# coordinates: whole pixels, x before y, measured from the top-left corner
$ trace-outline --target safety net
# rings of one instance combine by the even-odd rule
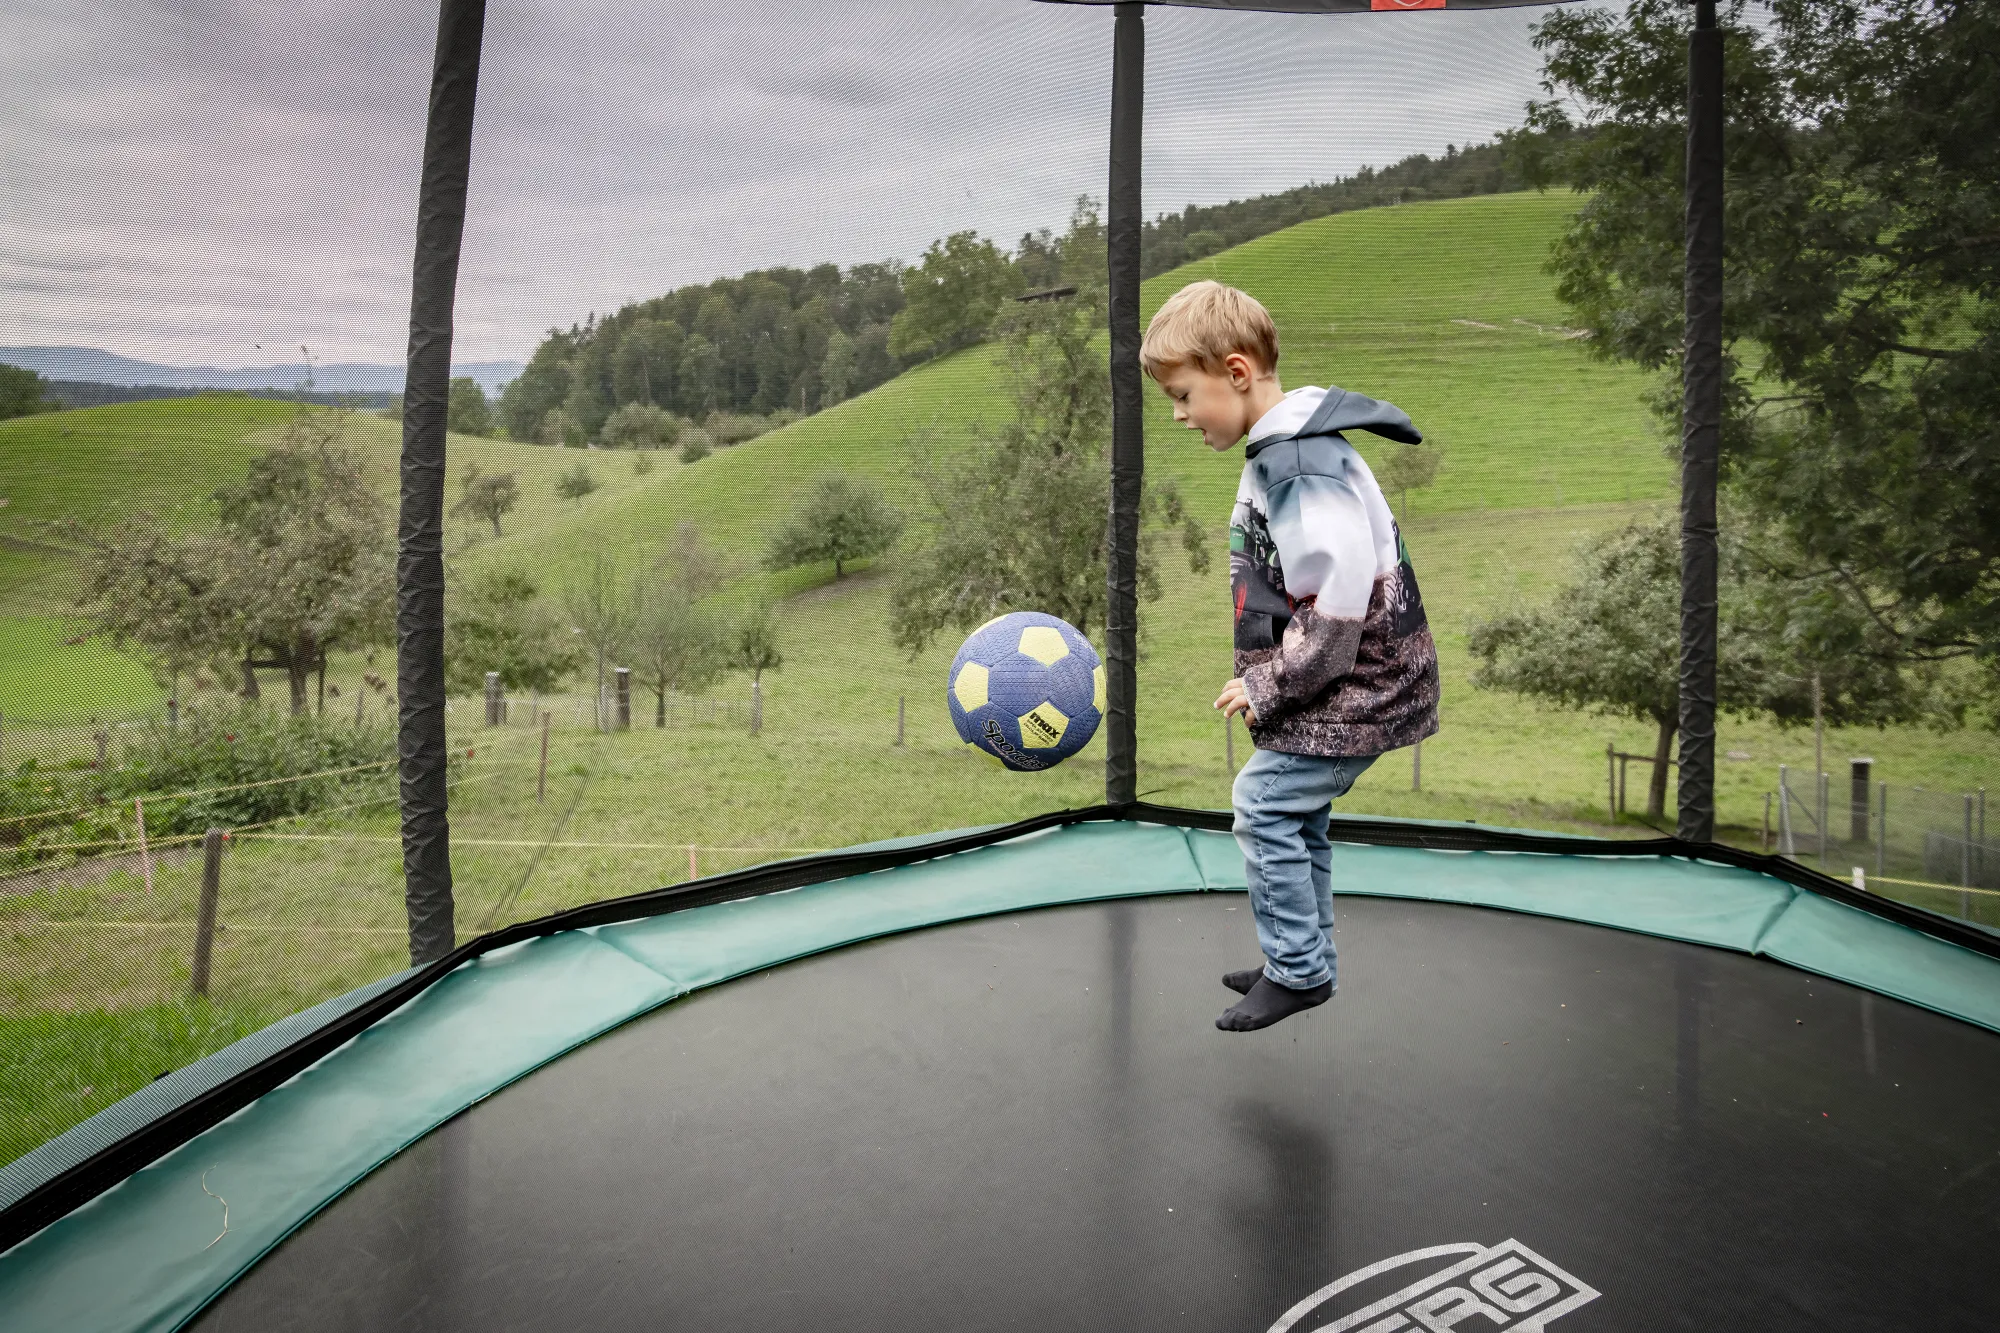
[[[1191,282],[1240,288],[1270,312],[1283,391],[1335,386],[1406,412],[1422,443],[1348,430],[1390,530],[1397,634],[1435,644],[1438,725],[1395,732],[1335,813],[1621,839],[1674,834],[1681,800],[1683,175],[1689,8],[1663,3],[1379,15],[1052,4],[572,5],[526,0],[486,8],[473,67],[447,70],[436,8],[50,10],[5,47],[13,183],[0,214],[0,948],[0,1163],[235,1041],[507,925],[790,857],[1014,821],[1111,799],[1222,811],[1259,738],[1216,699],[1310,598],[1298,567],[1261,645],[1239,591],[1274,549],[1243,485],[1244,450],[1188,430],[1158,384],[1138,377],[1144,457],[1129,548],[1106,534],[1114,492],[1115,211],[1137,209],[1137,330]],[[1890,3],[1851,32],[1797,4],[1722,10],[1729,85],[1712,836],[1976,929],[2000,924],[2000,848],[1988,859],[1985,788],[1995,764],[1991,603],[1992,239],[1962,252],[1993,139],[1943,133],[1967,61],[1939,7]],[[449,194],[418,198],[451,99],[473,118],[458,240]],[[1143,90],[1123,85],[1137,171],[1114,173],[1114,29],[1143,48]],[[1137,613],[1136,659],[1107,640],[1121,559]],[[442,710],[407,656],[442,639]],[[406,386],[406,366],[449,356],[448,392]],[[1108,753],[1121,707],[1134,719],[1126,756]]]

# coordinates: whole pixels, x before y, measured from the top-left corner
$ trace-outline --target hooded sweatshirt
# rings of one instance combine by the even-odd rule
[[[1340,432],[1358,427],[1408,445],[1423,440],[1406,415],[1394,406],[1336,388],[1296,389],[1253,426],[1230,528],[1235,663],[1256,717],[1250,732],[1259,749],[1325,756],[1372,755],[1413,744],[1436,732],[1439,683],[1436,654],[1409,557],[1389,508],[1365,461]]]

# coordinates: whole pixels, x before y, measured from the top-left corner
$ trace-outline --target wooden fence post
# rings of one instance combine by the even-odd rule
[[[1825,869],[1829,847],[1828,826],[1830,813],[1829,808],[1830,783],[1828,774],[1822,770],[1817,775],[1816,797],[1818,832],[1818,861],[1821,869]]]
[[[1617,814],[1615,744],[1609,741],[1606,748],[1607,760],[1607,815],[1615,823]]]
[[[906,696],[899,694],[898,703],[898,712],[896,746],[903,747],[905,743]]]
[[[95,753],[94,769],[100,772],[105,770],[107,763],[108,739],[108,730],[100,729],[94,733]]]
[[[499,672],[489,671],[484,675],[485,695],[485,725],[489,727],[501,725],[504,720],[504,694]]]
[[[1225,715],[1225,743],[1226,763],[1232,783],[1237,770],[1234,752],[1234,713]]]
[[[1879,809],[1876,821],[1876,873],[1878,877],[1885,874],[1887,822],[1888,788],[1887,781],[1878,784],[1879,794]]]
[[[1413,750],[1412,791],[1421,791],[1421,739],[1414,744]]]
[[[537,780],[537,803],[542,803],[545,799],[548,759],[551,713],[542,713],[541,721],[540,755]]]
[[[219,892],[221,860],[225,835],[223,829],[212,827],[207,830],[203,843],[204,857],[197,926],[191,972],[191,989],[194,994],[204,996],[208,995]]]
[[[1850,759],[1850,841],[1865,844],[1870,840],[1870,798],[1872,758]]]
[[[616,728],[622,731],[629,730],[631,726],[631,672],[629,667],[616,667],[614,671],[615,685]]]
[[[139,849],[145,893],[149,899],[153,894],[153,874],[149,851],[143,806],[143,799],[135,797],[135,814]]]

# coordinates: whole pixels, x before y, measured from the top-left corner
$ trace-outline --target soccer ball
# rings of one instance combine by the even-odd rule
[[[1083,748],[1099,726],[1105,703],[1105,670],[1085,636],[1061,619],[1037,612],[1015,612],[991,620],[970,635],[952,663],[947,692],[952,719],[962,740],[1017,772],[1049,769]]]

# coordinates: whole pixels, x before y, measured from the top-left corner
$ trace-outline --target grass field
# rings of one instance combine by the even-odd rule
[[[713,691],[738,710],[654,731],[649,696],[635,697],[633,732],[597,735],[576,699],[559,701],[547,800],[535,801],[535,737],[517,700],[513,726],[483,729],[473,700],[453,705],[453,744],[470,751],[452,807],[460,934],[686,878],[691,844],[703,873],[809,849],[1008,819],[1102,799],[1102,739],[1054,773],[1012,775],[968,754],[952,733],[942,694],[948,645],[908,661],[886,635],[894,553],[834,583],[830,571],[760,572],[764,538],[819,473],[861,473],[907,501],[912,495],[910,436],[949,442],[1008,410],[991,350],[976,348],[904,375],[863,397],[688,467],[662,453],[642,476],[629,455],[451,438],[453,490],[468,464],[520,474],[523,502],[497,540],[482,522],[452,519],[447,543],[455,569],[517,568],[553,590],[599,553],[637,575],[686,522],[733,563],[726,599],[777,598],[784,667],[766,677],[766,730],[752,739],[740,723],[748,681],[732,676]],[[1463,637],[1471,621],[1547,592],[1577,539],[1672,503],[1676,483],[1636,373],[1594,362],[1565,331],[1540,260],[1573,200],[1520,194],[1338,214],[1265,238],[1145,285],[1147,311],[1192,277],[1215,276],[1264,297],[1280,326],[1287,384],[1334,382],[1398,402],[1448,451],[1444,476],[1412,501],[1404,523],[1439,643],[1444,679],[1443,732],[1423,748],[1423,791],[1413,791],[1407,751],[1378,762],[1342,805],[1351,811],[1602,833],[1612,831],[1605,806],[1605,746],[1650,753],[1651,729],[1472,689]],[[197,871],[193,859],[163,860],[149,894],[130,860],[0,888],[0,1160],[171,1068],[283,1014],[401,966],[406,956],[392,787],[372,806],[245,833],[227,857],[212,999],[186,999]],[[156,708],[159,696],[141,669],[96,646],[64,644],[68,559],[38,525],[69,514],[99,523],[137,506],[200,522],[202,498],[282,428],[291,408],[247,399],[204,397],[1,422],[0,510],[0,716],[44,718],[46,746],[78,757],[88,719]],[[1140,792],[1166,804],[1226,805],[1225,729],[1208,705],[1230,670],[1226,569],[1199,576],[1168,560],[1162,601],[1142,607]],[[1993,768],[1989,735],[1903,730],[1829,733],[1828,764],[1870,753],[1880,778],[1952,792],[1982,785]],[[1725,719],[1717,800],[1728,837],[1753,844],[1778,764],[1811,768],[1811,734]],[[1178,482],[1220,547],[1240,456],[1217,458],[1172,425],[1164,398],[1148,396],[1148,469]],[[349,433],[390,495],[400,429],[356,416]],[[555,478],[583,462],[601,489],[575,502],[556,498]],[[344,657],[331,674],[347,709],[364,663]],[[7,764],[38,740],[11,727],[0,738]],[[1358,437],[1371,462],[1395,445]],[[904,745],[895,744],[898,699],[907,707]]]

